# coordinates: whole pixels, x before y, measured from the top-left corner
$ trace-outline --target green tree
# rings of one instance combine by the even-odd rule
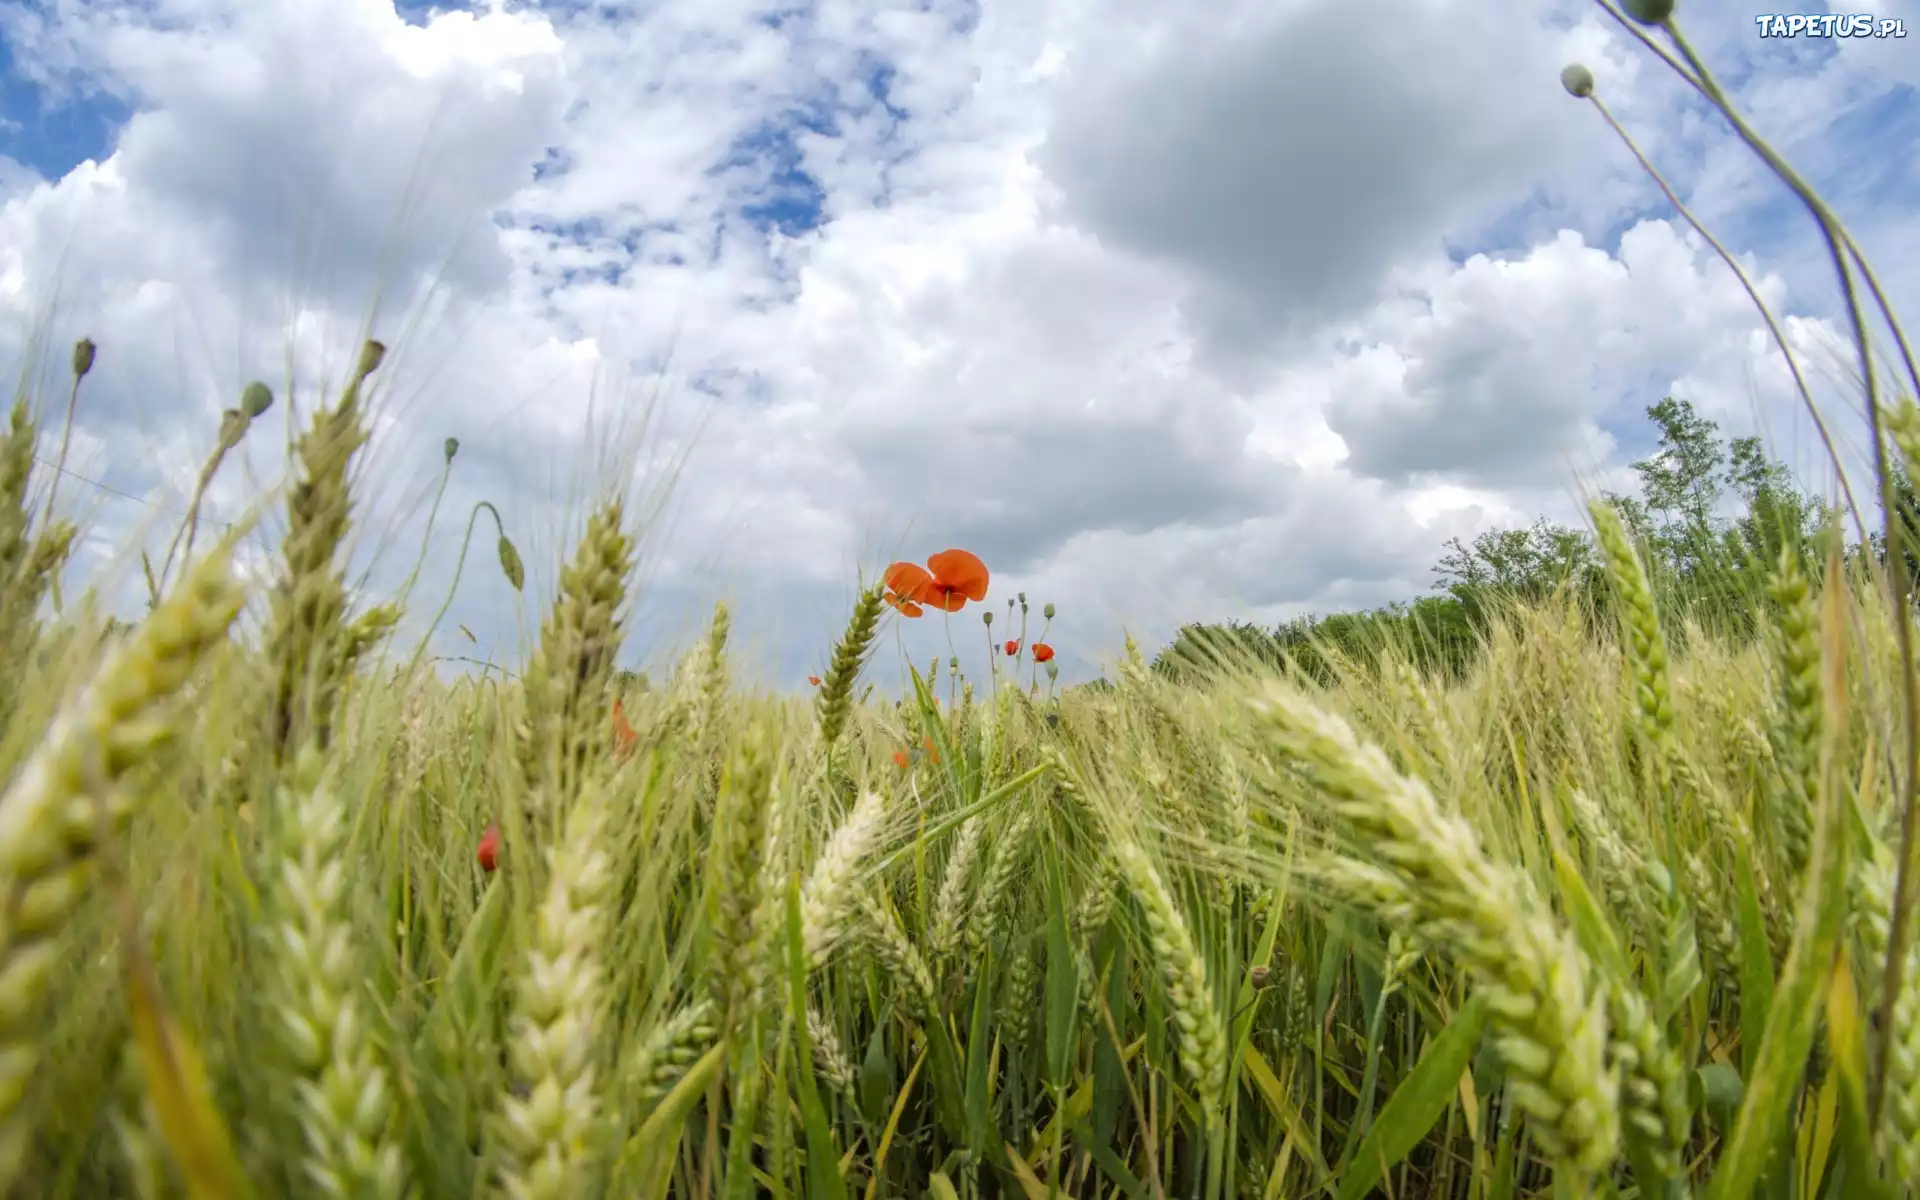
[[[1736,438],[1731,445],[1730,481],[1746,503],[1746,511],[1728,529],[1728,550],[1749,564],[1762,564],[1770,571],[1784,550],[1791,545],[1802,558],[1831,513],[1826,503],[1801,491],[1785,464],[1766,458],[1757,437]]]
[[[1596,563],[1590,538],[1582,532],[1541,518],[1528,529],[1489,530],[1477,536],[1469,546],[1456,536],[1443,545],[1447,551],[1432,569],[1440,578],[1439,587],[1470,606],[1475,596],[1487,592],[1538,599],[1569,580],[1579,578]]]

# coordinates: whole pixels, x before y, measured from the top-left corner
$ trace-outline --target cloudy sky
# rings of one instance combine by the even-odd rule
[[[392,347],[362,478],[354,569],[371,594],[392,594],[413,569],[448,435],[461,443],[412,599],[419,628],[444,599],[472,505],[494,502],[532,569],[524,599],[493,570],[488,518],[435,651],[511,662],[520,656],[587,500],[638,443],[640,500],[657,501],[631,658],[638,666],[686,637],[717,597],[732,601],[748,676],[789,687],[824,661],[861,576],[954,545],[975,550],[995,571],[991,604],[1055,601],[1063,680],[1096,674],[1128,627],[1151,645],[1185,620],[1273,620],[1418,596],[1446,539],[1548,515],[1574,521],[1576,485],[1627,486],[1624,465],[1650,450],[1645,406],[1672,392],[1818,477],[1810,434],[1747,300],[1591,110],[1560,91],[1558,70],[1575,58],[1697,214],[1764,272],[1766,293],[1810,346],[1834,328],[1835,292],[1803,215],[1670,75],[1591,3],[1404,0],[1382,5],[1262,0],[565,0],[449,6],[390,0],[10,0],[0,18],[0,349],[43,385],[55,454],[67,344],[84,334],[99,342],[60,494],[90,529],[73,571],[129,595],[131,548],[166,545],[225,408],[251,377],[272,382],[281,401],[209,493],[208,514],[230,520],[280,480],[288,379],[301,405],[343,373],[366,322]],[[1834,199],[1906,312],[1920,308],[1919,42],[1761,41],[1748,10],[1690,3],[1691,32],[1746,112]],[[975,610],[890,627],[883,676],[955,645],[977,670],[986,639]],[[1846,9],[1903,16],[1920,38],[1920,2],[1861,0]]]

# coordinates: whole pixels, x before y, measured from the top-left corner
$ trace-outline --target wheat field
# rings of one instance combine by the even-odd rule
[[[1071,637],[1070,617],[995,593],[989,563],[945,547],[867,580],[807,695],[756,693],[735,682],[726,606],[657,684],[626,673],[644,515],[629,478],[605,487],[555,568],[536,643],[511,674],[443,672],[398,637],[412,594],[371,604],[347,583],[356,495],[387,347],[374,340],[291,445],[272,572],[238,571],[242,528],[205,536],[190,513],[163,560],[144,560],[145,611],[109,618],[96,588],[58,595],[76,537],[35,460],[110,338],[74,346],[68,390],[17,395],[0,452],[0,1193],[26,1197],[1083,1197],[1920,1196],[1920,939],[1911,928],[1916,689],[1912,606],[1895,582],[1907,506],[1893,486],[1920,470],[1920,379],[1863,372],[1885,541],[1849,540],[1840,521],[1754,564],[1743,629],[1707,628],[1655,587],[1642,537],[1611,503],[1591,505],[1599,584],[1499,604],[1464,670],[1439,670],[1415,638],[1324,656],[1315,672],[1217,647],[1199,672],[1162,671],[1130,640],[1105,686],[1058,689],[1049,639]],[[992,674],[906,663],[904,697],[872,695],[891,622],[979,620],[1003,611]],[[1744,128],[1660,2],[1609,10]],[[202,487],[276,399],[251,384],[211,444]],[[1856,304],[1878,288],[1834,216],[1804,191]],[[496,511],[496,569],[520,591],[528,570]],[[1570,66],[1565,90],[1601,108],[1590,71]]]

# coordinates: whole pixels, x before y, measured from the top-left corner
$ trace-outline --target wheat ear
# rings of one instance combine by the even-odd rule
[[[1359,844],[1367,846],[1403,884],[1399,894],[1421,914],[1422,931],[1446,935],[1449,949],[1489,997],[1497,1049],[1507,1064],[1513,1095],[1548,1153],[1587,1176],[1603,1171],[1615,1158],[1620,1136],[1617,1076],[1608,1064],[1607,992],[1577,941],[1551,917],[1527,878],[1488,858],[1467,821],[1443,811],[1423,782],[1398,774],[1378,746],[1361,743],[1344,720],[1284,687],[1270,683],[1252,699],[1252,708],[1281,750],[1302,765]]]
[[[99,833],[123,825],[131,806],[123,784],[175,730],[177,718],[172,703],[197,668],[225,638],[245,596],[230,570],[231,538],[193,568],[126,640],[116,647],[85,689],[60,711],[44,739],[0,801],[0,893],[12,898],[0,920],[0,1193],[4,1193],[22,1169],[31,1134],[24,1112],[26,1092],[42,1055],[36,1032],[41,1006],[60,955],[60,933],[84,895]]]

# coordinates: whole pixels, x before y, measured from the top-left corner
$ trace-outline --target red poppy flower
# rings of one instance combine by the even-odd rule
[[[930,736],[931,735],[923,736],[923,745],[926,752],[932,762],[937,763],[940,761],[938,752]]]
[[[911,563],[897,562],[888,567],[882,580],[887,590],[883,595],[884,601],[908,618],[917,618],[922,615],[923,609],[916,599],[922,589],[930,579],[925,570]]]
[[[809,675],[808,680],[811,685],[817,687],[821,685],[822,681],[820,677],[816,675]]]
[[[892,759],[895,765],[901,769],[905,769],[909,766],[910,760],[906,751],[902,750],[898,750],[892,753]]]
[[[956,613],[970,600],[982,601],[987,594],[990,575],[984,563],[972,553],[961,549],[948,549],[930,557],[925,568],[906,562],[896,562],[888,567],[883,580],[899,600],[888,600],[907,615],[918,616],[919,612],[908,612],[908,607],[922,605]]]
[[[1007,656],[1012,656],[1018,653],[1020,642],[1017,640],[1008,640],[1004,646],[1004,651]]]
[[[1054,649],[1046,643],[1042,642],[1032,645],[1032,657],[1036,663],[1044,664],[1054,658]]]
[[[616,697],[613,708],[613,732],[616,751],[623,754],[631,752],[638,736],[625,717],[622,701]]]
[[[496,869],[501,840],[501,835],[497,823],[490,823],[478,845],[476,855],[477,861],[484,871],[491,873]]]

